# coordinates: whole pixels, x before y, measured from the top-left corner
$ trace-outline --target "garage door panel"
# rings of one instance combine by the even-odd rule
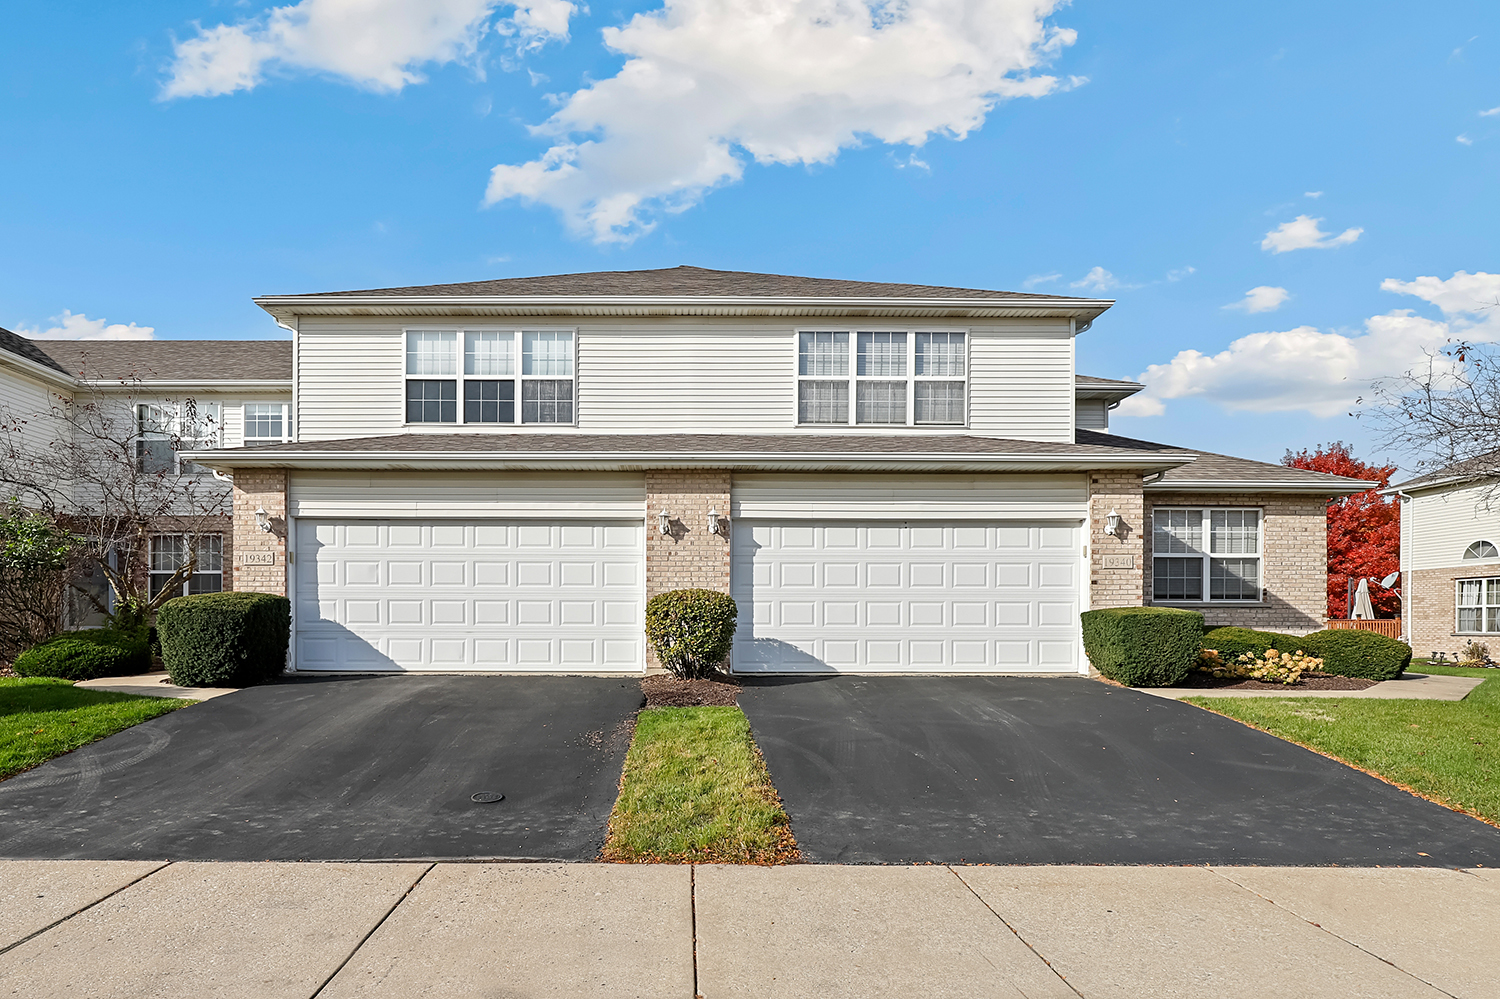
[[[730,585],[740,611],[732,666],[743,672],[858,671],[879,672],[946,671],[1051,672],[1077,669],[1081,529],[1072,523],[940,523],[929,521],[859,524],[820,522],[739,522]]]
[[[644,556],[644,529],[634,522],[573,523],[421,521],[332,523],[303,521],[297,525],[297,667],[306,670],[572,670],[637,672],[642,669],[640,561]]]

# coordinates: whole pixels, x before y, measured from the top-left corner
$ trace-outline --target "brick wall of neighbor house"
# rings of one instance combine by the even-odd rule
[[[233,509],[233,550],[237,556],[233,565],[232,582],[226,577],[225,589],[286,595],[286,471],[270,469],[241,469],[234,472]],[[268,534],[257,527],[256,508],[265,508],[273,528]],[[226,552],[226,571],[229,565]],[[270,561],[261,562],[267,555]]]
[[[1143,599],[1143,543],[1146,533],[1141,474],[1125,472],[1104,472],[1091,475],[1090,504],[1090,605],[1092,609],[1127,606],[1141,606]],[[1106,533],[1106,517],[1112,509],[1120,516],[1120,524],[1115,535]]]
[[[699,588],[728,593],[730,589],[730,538],[710,533],[708,523],[709,510],[717,510],[727,527],[732,473],[718,470],[662,470],[646,472],[646,599],[674,589]],[[658,516],[664,509],[670,518],[670,534],[660,534]],[[661,669],[648,648],[648,672]]]
[[[1277,494],[1204,494],[1163,492],[1146,494],[1148,519],[1155,506],[1257,507],[1262,509],[1263,603],[1238,606],[1226,604],[1175,604],[1204,612],[1205,627],[1236,626],[1303,635],[1326,627],[1326,578],[1327,572],[1326,497],[1315,495]],[[1146,594],[1149,599],[1152,577],[1150,569],[1151,538],[1149,529],[1144,532]]]
[[[1414,655],[1424,657],[1435,650],[1456,656],[1471,640],[1489,645],[1491,658],[1500,657],[1500,634],[1459,636],[1456,632],[1456,579],[1494,578],[1500,574],[1492,563],[1481,567],[1449,567],[1412,571],[1407,587],[1406,604],[1403,609]]]

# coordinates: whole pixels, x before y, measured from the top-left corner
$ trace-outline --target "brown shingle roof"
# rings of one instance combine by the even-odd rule
[[[68,373],[57,361],[37,346],[34,341],[0,327],[0,349],[12,354],[51,368],[63,373]]]
[[[89,379],[193,380],[206,382],[230,380],[290,380],[292,376],[292,344],[290,340],[40,340],[35,342],[57,361],[62,371]]]
[[[1163,488],[1178,484],[1215,483],[1243,483],[1284,489],[1305,487],[1312,493],[1328,487],[1335,492],[1345,492],[1357,485],[1359,491],[1373,487],[1376,483],[1280,465],[1124,437],[1119,435],[1079,429],[1076,433],[1079,443],[1101,444],[1109,441],[1119,447],[1197,455],[1191,464],[1167,470],[1158,482]]]
[[[1457,462],[1434,470],[1400,483],[1392,484],[1389,490],[1408,490],[1441,483],[1469,483],[1494,477],[1496,471],[1500,466],[1500,452],[1494,452]]]
[[[303,297],[368,296],[410,297],[557,296],[601,297],[641,296],[728,297],[987,299],[1058,300],[1061,296],[936,286],[817,278],[706,269],[684,265],[679,267],[647,270],[590,272],[445,284],[315,293]]]

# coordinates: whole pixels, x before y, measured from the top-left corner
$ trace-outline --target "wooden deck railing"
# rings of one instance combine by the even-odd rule
[[[1366,630],[1375,632],[1394,639],[1400,639],[1402,631],[1402,619],[1329,619],[1328,628],[1334,630]]]

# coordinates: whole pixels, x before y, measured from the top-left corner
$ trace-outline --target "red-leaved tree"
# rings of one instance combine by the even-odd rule
[[[1348,610],[1348,582],[1363,577],[1383,578],[1399,568],[1399,509],[1396,499],[1378,496],[1377,488],[1384,488],[1397,467],[1372,465],[1354,457],[1348,445],[1335,441],[1314,451],[1287,452],[1282,461],[1284,465],[1352,478],[1377,481],[1380,487],[1328,501],[1327,514],[1328,573],[1327,578],[1328,614],[1330,618],[1344,618]],[[1372,583],[1370,587],[1371,602],[1379,616],[1399,616],[1400,601],[1394,592]]]

